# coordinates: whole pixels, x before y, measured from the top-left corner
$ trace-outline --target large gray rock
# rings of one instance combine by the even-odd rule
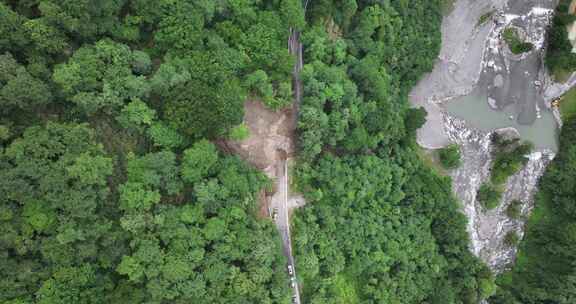
[[[493,132],[499,135],[503,139],[509,141],[517,139],[520,139],[520,134],[516,128],[510,127],[506,127],[508,128],[503,128],[497,129]]]

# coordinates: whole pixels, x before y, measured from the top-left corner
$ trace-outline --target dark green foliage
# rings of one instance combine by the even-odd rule
[[[508,27],[503,31],[502,35],[512,53],[515,54],[520,54],[531,51],[534,47],[532,43],[522,41],[519,36],[517,29],[512,27]]]
[[[422,107],[414,109],[414,108],[409,109],[407,112],[405,120],[405,127],[407,131],[408,132],[412,134],[415,132],[425,124],[426,120],[427,113],[425,109]]]
[[[109,113],[113,113],[123,106],[125,102],[134,98],[144,98],[148,96],[150,89],[149,85],[144,76],[136,75],[133,65],[134,54],[128,46],[108,40],[102,40],[91,46],[85,46],[77,50],[68,62],[57,66],[54,71],[53,79],[61,88],[68,100],[75,104],[83,111],[88,114],[93,114],[101,110]]]
[[[153,302],[225,303],[238,301],[242,303],[284,303],[288,297],[284,261],[276,234],[270,223],[258,222],[252,214],[256,209],[254,195],[264,184],[265,178],[234,158],[220,158],[213,145],[205,141],[195,144],[193,148],[185,152],[182,168],[186,186],[194,187],[194,195],[177,205],[162,203],[169,198],[159,193],[179,194],[183,184],[179,176],[175,156],[172,152],[153,153],[128,160],[127,182],[121,186],[121,206],[124,211],[119,224],[130,233],[131,249],[116,267],[116,271],[136,289],[141,289],[146,298]],[[199,168],[203,166],[194,180],[190,178],[192,167]],[[194,156],[209,151],[209,158]]]
[[[498,281],[499,287],[497,294],[491,299],[491,303],[499,304],[518,303],[556,303],[567,304],[576,301],[575,290],[572,278],[576,275],[576,271],[572,265],[576,257],[576,211],[574,200],[576,191],[576,120],[565,121],[560,138],[560,149],[556,157],[547,169],[539,183],[540,189],[536,196],[535,208],[528,222],[525,236],[520,244],[517,262],[513,269],[500,277]]]
[[[48,86],[42,81],[31,75],[25,67],[16,62],[16,61],[10,53],[0,54],[0,104],[2,108],[1,112],[16,108],[20,109],[29,110],[50,102],[52,98],[52,94]]]
[[[4,125],[0,125],[0,142],[4,141],[10,138],[11,134],[10,128],[9,127]]]
[[[27,44],[28,40],[26,36],[23,24],[26,20],[25,17],[15,12],[8,6],[0,1],[0,54],[6,51],[13,51],[23,47]]]
[[[305,85],[299,120],[300,155],[299,183],[311,205],[295,214],[295,251],[306,303],[385,303],[474,304],[493,293],[493,277],[468,250],[466,221],[449,189],[449,181],[424,168],[415,151],[414,132],[426,122],[424,109],[408,109],[407,93],[423,73],[430,70],[440,45],[439,1],[309,1],[305,19],[302,0],[215,1],[211,0],[29,0],[0,2],[0,261],[0,303],[79,304],[290,303],[290,293],[279,236],[270,222],[257,218],[256,194],[270,184],[265,177],[234,157],[221,155],[209,140],[221,137],[244,138],[243,103],[248,98],[259,99],[272,109],[287,107],[292,101],[292,73],[295,61],[286,47],[291,28],[301,30],[307,64],[301,75]]]
[[[85,297],[99,296],[105,304],[105,295],[112,290],[108,283],[112,274],[105,269],[120,258],[119,254],[126,248],[121,242],[122,234],[106,214],[105,208],[109,194],[106,179],[112,172],[112,161],[95,142],[93,132],[85,125],[49,123],[46,127],[35,127],[27,129],[22,137],[12,142],[0,156],[0,209],[2,213],[0,247],[3,262],[0,271],[5,274],[24,273],[20,276],[4,275],[0,281],[0,301],[12,299],[31,300],[34,293],[38,292],[44,300],[40,303],[63,303],[67,302],[88,303]]]
[[[114,32],[116,27],[121,26],[120,15],[121,10],[127,1],[123,0],[104,1],[94,0],[77,1],[63,0],[49,0],[47,1],[42,1],[38,8],[42,16],[40,19],[44,21],[49,25],[61,29],[72,36],[77,35],[89,41],[106,34]]]
[[[381,144],[391,144],[405,137],[407,133],[413,134],[424,122],[425,110],[408,110],[406,99],[408,91],[424,71],[430,70],[440,45],[439,24],[441,16],[438,1],[406,5],[395,3],[391,5],[352,4],[348,1],[337,4],[326,1],[310,3],[310,11],[319,19],[303,35],[306,57],[302,78],[304,85],[304,98],[302,104],[299,125],[302,154],[303,159],[314,159],[324,148],[354,152],[368,152]],[[325,19],[333,20],[343,35],[339,36],[326,31]],[[357,22],[350,23],[351,18],[356,18]]]
[[[257,97],[262,99],[263,103],[270,108],[276,110],[288,106],[292,101],[292,94],[291,83],[283,82],[277,84],[277,89],[275,90],[273,85],[268,76],[263,70],[258,70],[253,73],[248,75],[246,78],[246,85]]]
[[[451,194],[448,179],[439,177],[424,167],[415,150],[415,131],[424,124],[426,112],[422,109],[409,109],[407,103],[408,90],[423,72],[429,70],[438,51],[440,14],[439,1],[414,2],[402,1],[359,3],[352,1],[311,1],[310,13],[316,21],[303,35],[306,64],[301,75],[304,85],[304,94],[299,119],[300,162],[297,172],[298,187],[306,194],[308,205],[296,213],[294,224],[294,241],[297,267],[305,303],[467,303],[474,304],[494,293],[494,281],[490,271],[469,252],[465,218]]]
[[[429,254],[438,250],[430,231],[426,229],[430,226],[429,220],[424,218],[412,218],[410,223],[404,222],[402,215],[403,210],[398,205],[405,195],[400,189],[404,173],[401,169],[376,157],[341,159],[321,159],[313,179],[308,182],[319,190],[329,189],[319,201],[315,202],[299,214],[295,223],[298,264],[304,284],[311,291],[306,296],[313,302],[322,298],[329,302],[337,302],[341,296],[338,290],[327,292],[336,288],[331,285],[329,280],[317,278],[333,278],[339,275],[348,276],[357,286],[355,292],[361,299],[379,302],[390,302],[405,301],[409,303],[423,300],[432,290],[421,289],[425,286],[431,287],[436,276],[434,269],[443,268],[445,262],[440,257]],[[420,269],[419,275],[409,270],[409,264]],[[347,225],[339,225],[345,219],[338,214],[347,213],[346,219]],[[401,276],[404,284],[396,285]],[[411,254],[406,254],[407,248],[411,248]],[[413,287],[421,286],[417,293]],[[362,227],[371,227],[366,232]],[[380,221],[389,224],[383,226]]]
[[[152,124],[148,131],[148,135],[152,140],[155,146],[171,149],[180,147],[184,142],[184,138],[175,129],[171,128],[160,122],[157,122]]]
[[[299,1],[62,0],[0,1],[0,268],[0,302],[53,304],[230,303],[290,303],[290,292],[278,233],[270,223],[257,218],[256,193],[269,184],[265,177],[234,157],[222,157],[205,137],[244,136],[243,129],[233,129],[243,121],[243,101],[249,96],[261,97],[270,107],[281,108],[292,102],[291,73],[294,60],[285,48],[290,26],[304,28],[303,12]],[[258,71],[267,76],[253,83],[247,78]]]
[[[479,26],[484,24],[491,19],[492,19],[493,15],[494,15],[495,11],[490,11],[486,13],[480,16],[480,17],[477,24]]]
[[[490,210],[496,208],[500,203],[501,197],[502,195],[501,191],[492,185],[487,183],[482,184],[477,193],[477,199],[485,209]]]
[[[520,240],[518,234],[514,231],[509,231],[506,235],[504,239],[504,243],[508,246],[516,246]]]
[[[128,156],[127,172],[128,171],[127,179],[131,182],[139,183],[143,186],[149,186],[151,187],[172,195],[180,193],[182,189],[182,183],[178,177],[178,169],[176,163],[176,156],[174,153],[167,151],[160,151],[162,152],[150,153],[141,157],[136,157],[132,154]]]
[[[218,159],[217,151],[214,145],[204,139],[194,144],[194,146],[184,151],[183,164],[181,174],[184,180],[191,183],[198,182],[206,176],[210,174],[213,167]]]
[[[200,82],[192,82],[177,90],[166,105],[164,118],[170,122],[172,126],[187,135],[194,138],[200,138],[204,137],[213,138],[224,135],[228,129],[242,122],[243,114],[243,103],[246,97],[238,82],[232,81],[225,81],[217,91],[210,86]]]
[[[23,24],[23,26],[31,41],[37,49],[50,54],[56,54],[63,51],[69,47],[67,38],[64,33],[47,23],[47,19],[41,18],[27,21]]]
[[[507,207],[506,212],[507,216],[512,219],[520,219],[521,215],[521,209],[523,204],[522,202],[518,200],[513,200],[515,201],[510,202],[509,206]]]
[[[247,139],[250,135],[250,132],[248,126],[247,126],[243,123],[239,125],[231,129],[231,130],[228,136],[230,139],[239,141]]]
[[[491,171],[491,182],[496,186],[504,184],[508,178],[520,170],[525,165],[528,160],[526,156],[532,151],[532,144],[527,142],[520,144],[518,139],[508,140],[497,134],[498,133],[493,133],[492,137],[492,141],[494,144],[494,148],[492,152],[493,161]]]
[[[150,27],[155,28],[155,52],[165,54],[163,63],[152,79],[153,91],[165,99],[164,118],[181,132],[194,138],[224,136],[230,128],[240,123],[243,115],[243,102],[251,92],[273,109],[287,106],[291,100],[291,73],[294,61],[286,46],[290,26],[303,27],[303,14],[300,1],[286,0],[264,5],[254,1],[235,2],[196,1],[190,4],[185,1],[157,1],[139,0],[135,5],[137,12]]]
[[[548,40],[548,47],[545,60],[548,69],[554,72],[562,70],[568,71],[572,71],[576,69],[576,54],[572,53],[573,46],[569,40],[567,26],[571,24],[576,18],[576,17],[568,12],[571,0],[560,0],[556,10],[552,25],[549,31]]]
[[[304,29],[305,24],[304,13],[302,6],[304,1],[296,0],[281,0],[280,11],[281,16],[285,19],[285,23],[296,30],[300,30]]]
[[[119,186],[119,204],[111,194],[107,179],[113,172],[113,162],[96,142],[93,133],[87,125],[49,123],[46,127],[28,128],[22,137],[12,142],[0,155],[0,233],[0,255],[3,261],[0,271],[4,273],[23,273],[18,276],[4,276],[0,281],[0,301],[16,300],[35,302],[33,295],[39,295],[38,303],[112,303],[173,302],[227,303],[239,300],[246,303],[282,303],[288,300],[288,289],[279,240],[272,226],[256,219],[254,215],[256,208],[254,194],[265,185],[266,178],[235,158],[221,158],[209,142],[199,142],[184,154],[182,168],[187,184],[179,177],[180,166],[174,153],[165,151],[146,154],[142,156],[127,155],[126,182]],[[191,174],[193,167],[201,172],[192,183]],[[193,195],[183,195],[183,188],[193,189]],[[175,199],[181,203],[176,205],[170,204]]]
[[[426,300],[436,303],[455,303],[470,293],[475,300],[479,297],[480,263],[467,251],[467,236],[464,227],[466,221],[448,190],[449,181],[433,175],[430,171],[420,168],[415,172],[406,172],[395,164],[374,156],[342,158],[322,158],[316,166],[316,171],[305,171],[300,173],[312,193],[319,191],[323,194],[297,215],[295,224],[297,264],[305,288],[304,296],[312,302],[333,303],[343,300],[344,292],[334,279],[344,275],[360,302],[370,301],[386,303],[419,303]],[[419,269],[418,274],[412,271],[413,267]],[[456,273],[460,276],[458,280],[454,280]]]
[[[141,131],[150,126],[153,122],[155,120],[156,112],[148,107],[144,102],[137,98],[135,98],[122,108],[120,115],[117,118],[118,122],[125,128],[134,130]]]
[[[453,144],[439,150],[438,154],[440,161],[440,162],[444,168],[448,169],[452,169],[456,168],[460,165],[461,161],[460,149],[458,145],[454,144]]]

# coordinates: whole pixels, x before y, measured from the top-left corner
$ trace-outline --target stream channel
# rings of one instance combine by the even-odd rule
[[[546,46],[547,31],[557,4],[557,0],[456,0],[452,11],[444,18],[442,26],[442,46],[433,70],[414,87],[410,95],[412,106],[425,108],[428,113],[427,122],[418,132],[418,144],[431,151],[452,143],[459,144],[462,157],[462,166],[449,172],[454,193],[460,201],[462,210],[468,218],[468,230],[471,241],[471,251],[482,259],[494,272],[501,272],[513,263],[517,249],[504,243],[505,235],[512,231],[523,237],[525,220],[508,218],[506,209],[512,200],[522,200],[522,218],[526,218],[533,207],[533,197],[537,189],[538,180],[557,151],[560,121],[558,109],[551,107],[551,102],[576,84],[576,75],[572,76],[567,83],[555,83],[549,76],[543,62]],[[531,155],[526,155],[527,163],[521,170],[507,180],[499,207],[487,211],[476,201],[476,194],[482,184],[489,181],[492,161],[491,133],[503,128],[518,134],[521,139],[532,142],[535,148]],[[520,54],[513,54],[502,37],[503,30],[510,27],[515,27],[521,39],[533,45],[532,51]]]

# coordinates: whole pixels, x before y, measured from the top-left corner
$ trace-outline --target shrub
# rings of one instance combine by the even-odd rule
[[[518,235],[515,231],[509,231],[506,235],[504,239],[504,243],[508,246],[516,246],[518,243],[520,239]]]
[[[477,26],[483,25],[485,23],[490,20],[493,16],[495,12],[496,11],[492,10],[480,16],[479,20],[477,24]]]
[[[479,289],[480,297],[483,299],[487,298],[495,294],[497,288],[493,278],[491,279],[480,279],[479,282]]]
[[[484,183],[479,189],[477,193],[477,199],[482,205],[485,209],[490,210],[495,208],[499,205],[502,193],[492,185],[488,184],[489,183]]]
[[[441,163],[444,168],[449,169],[453,169],[457,167],[461,164],[461,156],[459,146],[455,144],[453,144],[439,150],[439,158]]]
[[[569,8],[571,0],[562,0],[557,7],[555,15],[551,26],[549,30],[548,39],[549,42],[546,54],[545,63],[550,70],[555,73],[559,71],[571,71],[576,69],[576,54],[572,53],[572,45],[569,39],[569,34],[567,28],[575,19],[576,17],[569,12]]]
[[[242,124],[236,126],[231,129],[229,133],[229,138],[233,140],[239,141],[247,139],[250,135],[250,132],[246,124],[242,123]]]
[[[483,265],[477,274],[479,289],[480,298],[485,299],[493,295],[496,291],[496,285],[494,276],[491,271],[487,266]]]
[[[531,51],[533,49],[534,45],[528,42],[524,42],[519,38],[517,30],[510,27],[505,29],[503,33],[503,37],[510,49],[513,54],[520,54]]]
[[[132,130],[143,131],[147,127],[151,125],[155,119],[156,115],[156,111],[149,108],[147,104],[141,100],[135,97],[131,102],[124,106],[119,116],[116,118],[118,121],[124,128]]]
[[[148,130],[148,135],[152,140],[155,146],[171,149],[180,147],[184,144],[185,140],[183,136],[181,135],[174,129],[161,122],[155,122]]]
[[[527,142],[521,144],[517,144],[518,140],[507,140],[503,141],[500,139],[495,142],[496,147],[492,154],[494,159],[492,166],[491,177],[491,182],[495,185],[500,185],[505,183],[509,177],[516,173],[524,166],[527,161],[525,155],[530,153],[532,149],[532,144]]]
[[[11,135],[10,128],[4,125],[0,125],[0,141],[7,140]]]
[[[521,216],[521,208],[523,203],[522,202],[518,200],[513,200],[507,208],[506,211],[507,216],[512,219],[519,219]]]

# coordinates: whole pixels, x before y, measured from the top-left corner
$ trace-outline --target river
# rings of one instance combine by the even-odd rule
[[[525,124],[519,123],[519,111],[515,105],[508,105],[498,110],[494,110],[489,106],[487,95],[474,92],[474,94],[467,95],[446,103],[446,109],[448,113],[455,117],[463,119],[471,126],[480,130],[489,131],[510,127],[515,128],[519,133],[522,139],[526,140],[534,144],[535,148],[539,150],[545,150],[556,151],[558,144],[558,136],[557,123],[551,111],[547,110],[541,111],[540,117],[535,119],[532,123]]]
[[[484,56],[482,62],[482,71],[474,88],[470,94],[456,98],[446,104],[445,108],[449,114],[464,119],[472,127],[487,131],[508,127],[513,127],[519,132],[522,139],[532,142],[537,149],[556,151],[558,143],[557,136],[557,125],[549,104],[544,97],[545,86],[550,82],[546,74],[543,61],[545,48],[546,30],[551,20],[555,2],[550,0],[517,0],[508,2],[502,10],[495,11],[491,23],[492,29],[486,40]],[[534,46],[532,51],[520,54],[513,54],[501,37],[504,29],[514,27],[525,36],[522,40],[530,42]]]
[[[442,45],[439,57],[432,72],[425,76],[410,93],[410,100],[413,106],[426,108],[428,115],[427,123],[418,131],[418,143],[426,149],[435,149],[454,143],[460,146],[462,157],[462,166],[450,172],[454,194],[461,202],[463,211],[469,219],[468,230],[471,240],[471,250],[496,272],[504,270],[514,261],[516,249],[505,244],[504,239],[506,234],[513,231],[522,236],[524,232],[524,220],[512,220],[506,216],[506,209],[512,200],[523,201],[522,215],[527,216],[533,207],[533,198],[539,178],[554,155],[558,144],[557,136],[559,123],[557,110],[550,107],[551,100],[573,85],[552,83],[543,64],[546,42],[546,31],[553,15],[556,0],[457,0],[451,13],[444,18],[442,26]],[[490,135],[493,130],[510,127],[516,129],[522,139],[534,143],[535,151],[528,158],[526,166],[508,180],[500,206],[493,210],[485,211],[476,200],[476,193],[481,184],[489,180],[492,161]],[[521,54],[513,54],[501,36],[504,28],[515,27],[523,39],[533,45],[532,51]],[[482,15],[490,16],[484,23],[480,22]]]

